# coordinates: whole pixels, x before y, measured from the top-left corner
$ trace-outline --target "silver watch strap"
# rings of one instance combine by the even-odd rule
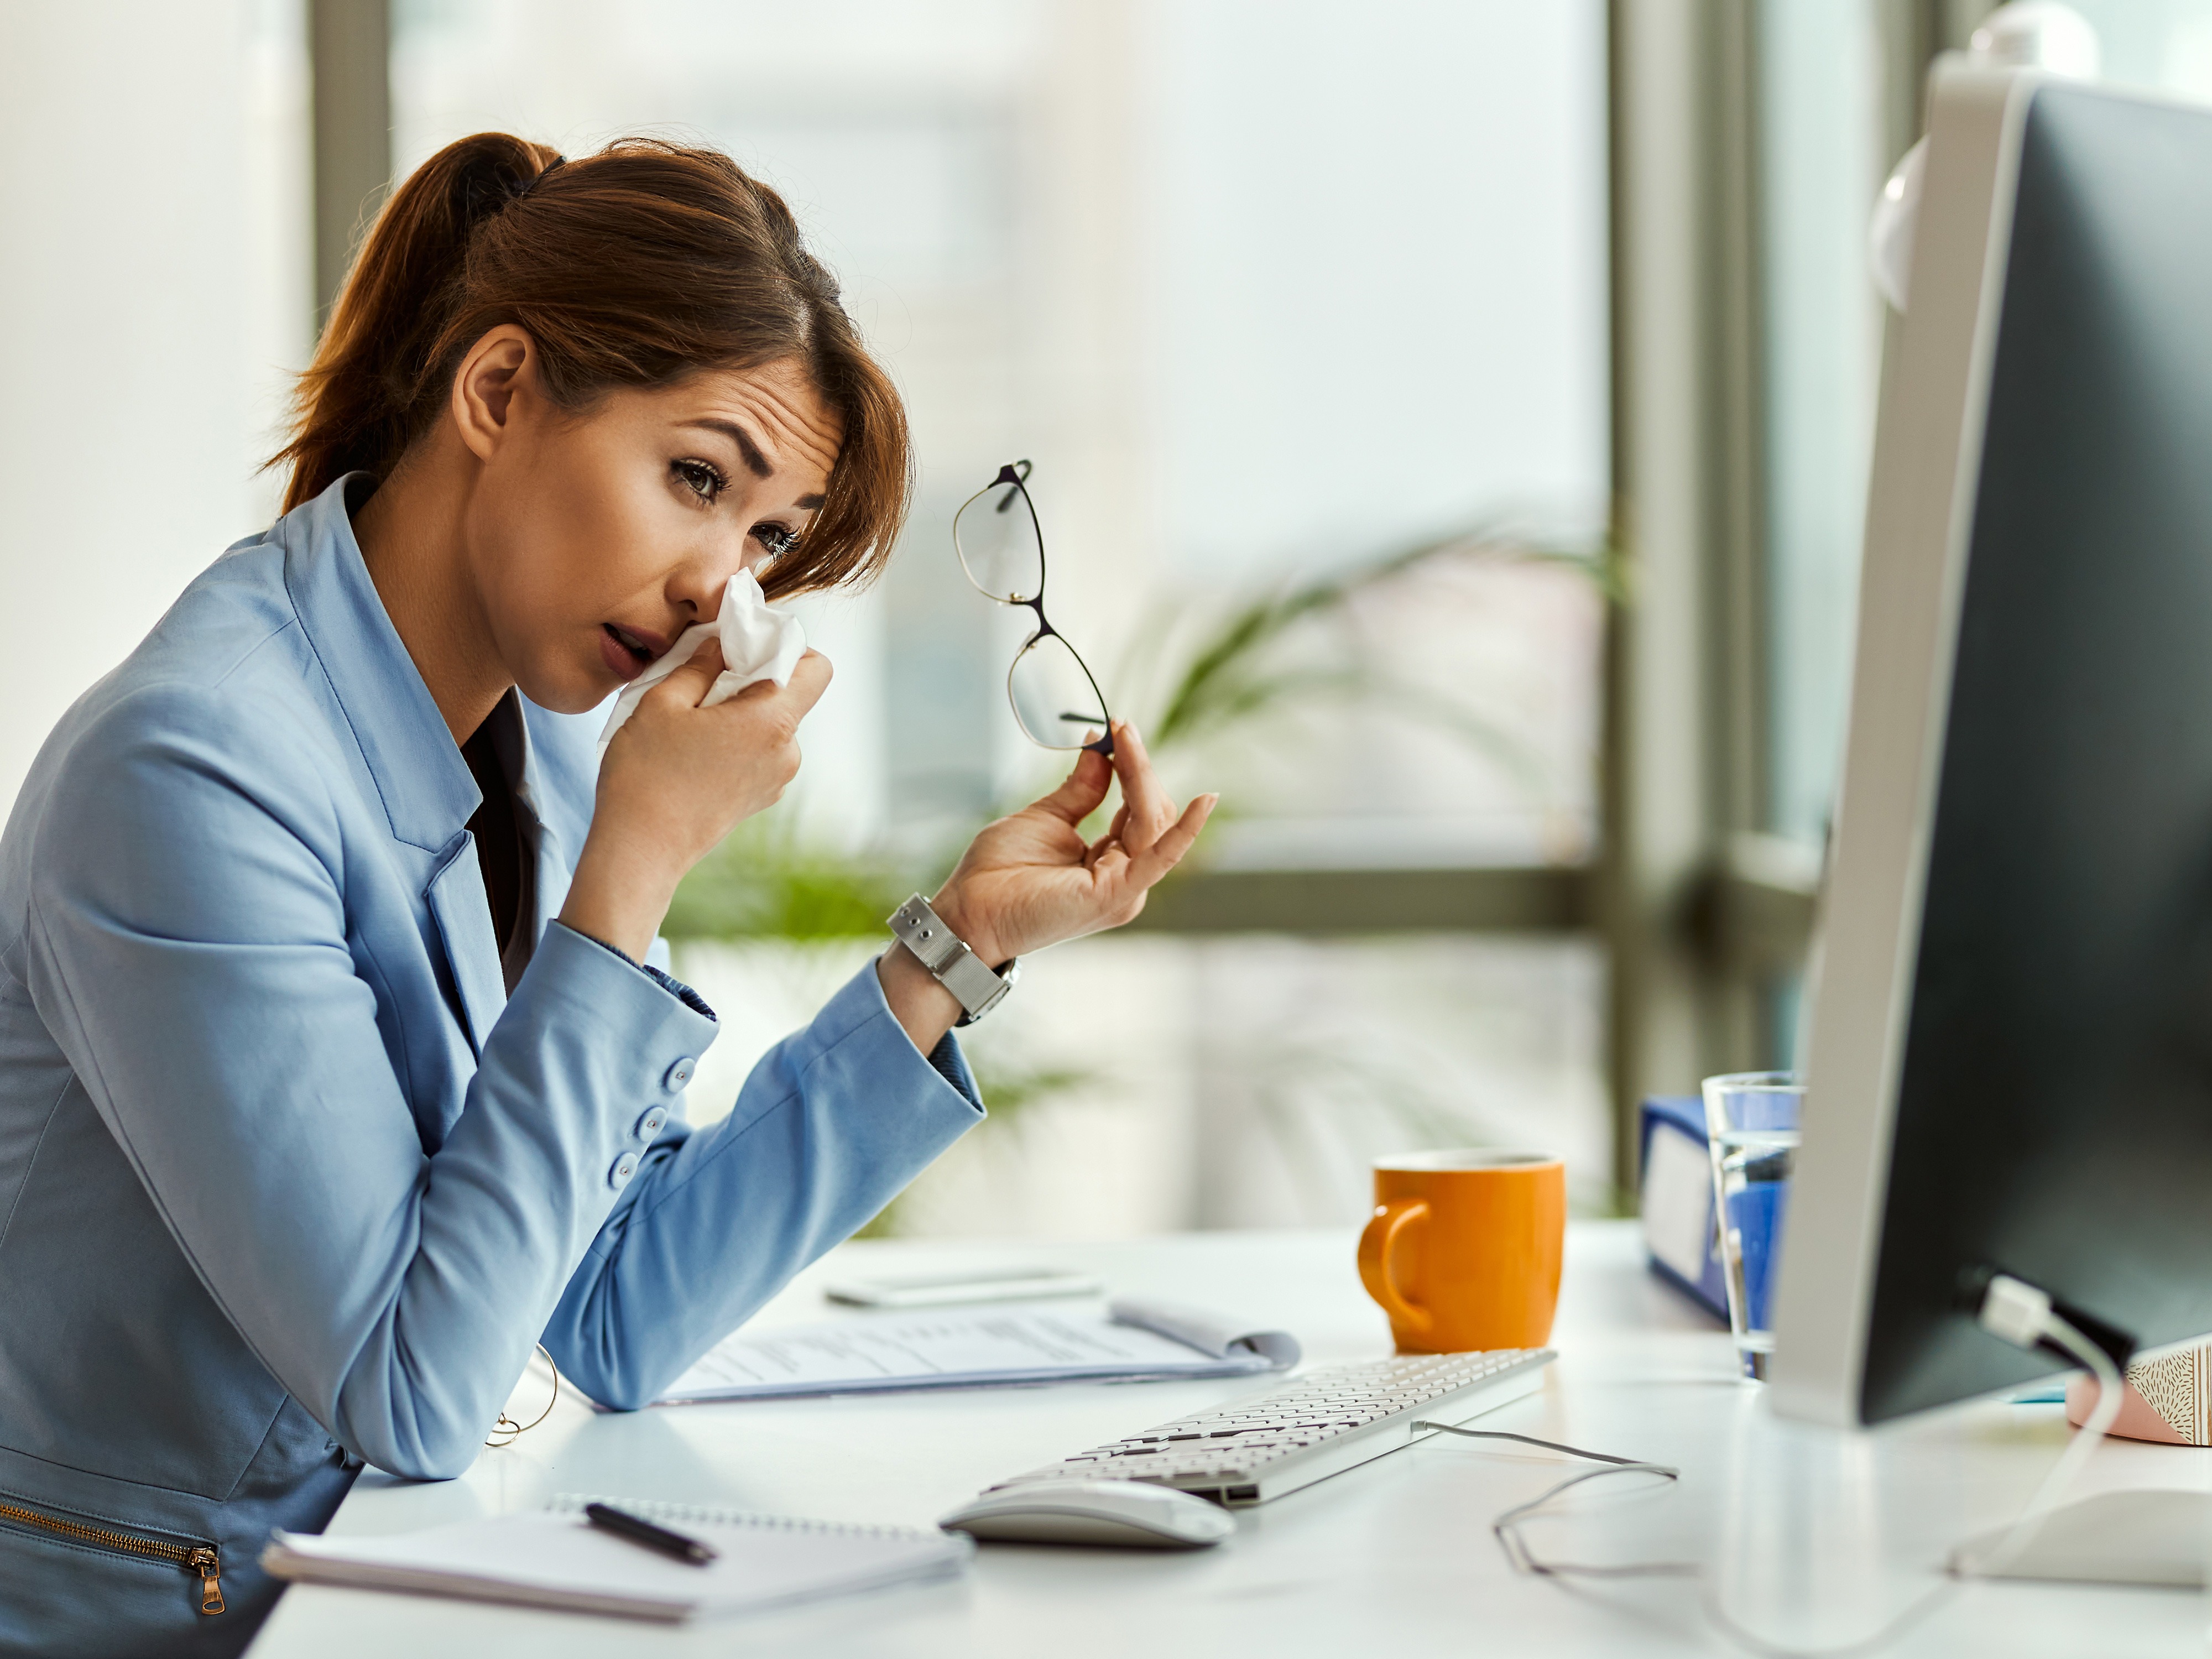
[[[917,893],[895,911],[887,922],[896,937],[955,997],[966,1012],[963,1025],[981,1017],[1004,998],[1014,981],[1012,973],[1003,977],[981,961],[935,913],[925,897]]]
[[[987,1012],[1011,988],[1009,984],[963,945],[959,957],[937,975],[940,982],[957,997],[971,1020]]]

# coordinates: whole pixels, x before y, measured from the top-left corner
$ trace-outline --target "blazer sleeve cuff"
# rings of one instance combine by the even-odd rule
[[[549,937],[556,927],[588,943],[617,957],[650,979],[696,1012],[719,1024],[718,1016],[695,989],[650,962],[640,963],[611,945],[556,920],[548,926]]]
[[[923,1097],[938,1097],[947,1105],[963,1104],[969,1115],[981,1115],[986,1109],[979,1088],[958,1042],[950,1031],[926,1057],[921,1054],[889,1007],[875,959],[871,959],[824,1006],[808,1030],[818,1054],[836,1049],[842,1060],[849,1051],[866,1054],[869,1074],[915,1085]]]
[[[556,921],[548,925],[509,1007],[527,1002],[542,1017],[557,1005],[567,1005],[572,1017],[590,1011],[583,1024],[627,1035],[626,1044],[638,1045],[641,1055],[659,1054],[665,1064],[702,1054],[718,1034],[718,1024],[711,1010],[690,988],[642,967],[613,947]]]

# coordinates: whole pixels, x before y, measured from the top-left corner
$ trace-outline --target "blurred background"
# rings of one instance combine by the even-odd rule
[[[639,131],[720,146],[784,193],[908,398],[920,449],[917,508],[888,576],[870,591],[805,600],[808,630],[839,672],[809,726],[799,787],[700,868],[669,919],[679,969],[721,1012],[724,1030],[690,1092],[695,1120],[722,1112],[752,1061],[882,945],[881,918],[994,814],[1048,786],[1054,768],[1018,734],[1002,693],[1020,622],[966,586],[950,543],[952,513],[1006,461],[1026,458],[1052,557],[1051,610],[1182,793],[1221,789],[1223,815],[1137,927],[1026,962],[1022,991],[969,1043],[994,1115],[878,1221],[883,1231],[1087,1236],[1352,1220],[1367,1207],[1365,1160],[1412,1145],[1536,1146],[1563,1152],[1585,1212],[1630,1203],[1635,1100],[1791,1054],[1845,704],[1862,501],[1887,315],[1867,274],[1867,216],[1882,178],[1917,134],[1923,73],[1990,9],[1977,0],[21,0],[0,8],[0,603],[16,645],[0,664],[0,800],[9,799],[51,724],[219,550],[274,516],[284,401],[359,234],[391,181],[453,137],[500,127],[580,154]],[[2081,0],[2112,79],[2212,94],[2212,0]]]

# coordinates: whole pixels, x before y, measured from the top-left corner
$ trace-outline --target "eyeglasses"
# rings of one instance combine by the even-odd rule
[[[1070,750],[1087,748],[1110,757],[1114,752],[1110,720],[1095,678],[1078,654],[1047,619],[1042,603],[1046,568],[1041,532],[1025,483],[1032,465],[1025,459],[1003,466],[992,483],[965,502],[952,526],[956,550],[969,582],[981,593],[1002,605],[1024,606],[1036,612],[1036,629],[1016,656],[1007,677],[1007,692],[1018,724],[1030,740],[1048,750]],[[1102,734],[1091,742],[1084,740],[1087,729]]]

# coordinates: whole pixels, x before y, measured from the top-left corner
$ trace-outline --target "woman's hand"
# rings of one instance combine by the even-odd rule
[[[641,961],[681,878],[740,822],[777,802],[800,767],[798,727],[830,682],[829,660],[811,649],[802,656],[785,689],[764,681],[710,708],[698,706],[724,667],[719,643],[711,641],[644,696],[609,746],[598,778],[594,817],[560,921]]]
[[[1066,781],[1050,794],[981,831],[932,902],[939,917],[990,967],[1060,941],[1125,924],[1141,912],[1147,892],[1190,850],[1218,797],[1198,796],[1179,814],[1161,788],[1137,730],[1127,722],[1115,726],[1114,760],[1085,750]],[[885,953],[879,972],[894,1012],[923,1053],[930,1052],[961,1012],[958,1004],[902,945]],[[1086,845],[1077,826],[1101,804],[1117,775],[1124,800],[1104,836]]]

